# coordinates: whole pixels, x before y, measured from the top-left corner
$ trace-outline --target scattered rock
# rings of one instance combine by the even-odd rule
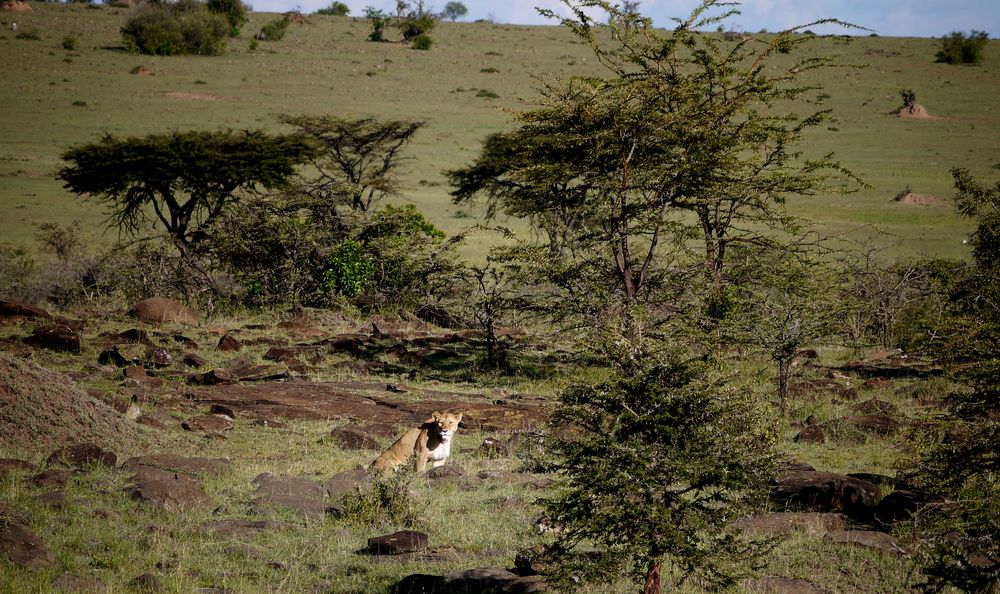
[[[327,481],[325,486],[329,497],[336,499],[348,495],[352,495],[358,493],[365,493],[371,490],[372,482],[372,477],[363,469],[357,469],[340,472]]]
[[[792,440],[797,443],[803,442],[810,443],[825,443],[826,439],[825,435],[821,427],[815,423],[814,417],[810,416],[807,420],[806,427],[799,432]]]
[[[50,318],[52,317],[46,310],[26,304],[10,301],[0,300],[0,317],[10,317],[39,318]]]
[[[182,359],[182,363],[189,367],[198,368],[206,366],[209,363],[205,359],[201,357],[196,354],[190,353],[186,353]]]
[[[35,501],[40,504],[52,508],[61,509],[65,507],[67,502],[65,492],[60,490],[44,493],[36,497]]]
[[[780,513],[769,513],[757,515],[734,522],[732,526],[757,536],[782,537],[801,531],[812,534],[822,534],[830,531],[843,530],[847,529],[847,517],[842,514],[836,513],[806,512],[782,512]]]
[[[927,504],[944,501],[944,499],[923,491],[904,489],[896,489],[880,501],[874,512],[875,519],[883,526],[890,526],[901,521],[908,521],[919,508]]]
[[[352,427],[338,427],[331,430],[331,436],[341,449],[350,450],[372,450],[377,451],[381,450],[381,444],[371,435],[364,430]]]
[[[847,531],[830,531],[824,537],[825,541],[838,544],[850,544],[875,550],[895,556],[906,556],[909,552],[898,544],[895,538],[885,532],[849,530]]]
[[[55,324],[36,328],[31,335],[22,339],[24,343],[36,348],[80,354],[81,346],[79,335],[69,326],[62,324]]]
[[[233,419],[227,415],[219,414],[208,414],[189,418],[180,424],[184,430],[191,431],[197,431],[209,433],[219,433],[233,429],[235,424]]]
[[[82,443],[57,450],[51,454],[47,460],[47,464],[52,465],[61,464],[71,468],[80,469],[95,465],[100,465],[113,468],[117,465],[117,454],[107,451],[92,443]]]
[[[424,533],[410,530],[404,530],[390,534],[368,538],[368,552],[374,555],[395,555],[405,553],[418,552],[426,549],[428,545],[428,535]]]
[[[0,553],[16,565],[33,568],[45,568],[54,566],[56,562],[45,546],[43,541],[25,525],[15,520],[0,517]]]
[[[34,466],[26,461],[17,459],[7,458],[0,458],[0,478],[11,472],[18,471],[29,471],[34,469]]]
[[[269,473],[258,474],[251,483],[256,487],[255,494],[259,496],[284,495],[292,495],[306,498],[321,499],[326,495],[325,489],[315,481],[302,477],[274,475]]]
[[[211,504],[211,500],[201,487],[197,480],[182,474],[175,474],[171,477],[141,480],[134,486],[126,490],[130,496],[139,501],[171,511],[177,511],[194,507],[201,507]]]
[[[71,474],[70,470],[62,469],[49,469],[39,473],[32,477],[31,482],[34,486],[42,488],[56,488],[61,489],[65,486]]]
[[[242,343],[234,337],[228,334],[221,337],[217,345],[217,350],[225,352],[239,352],[242,348]]]
[[[263,513],[280,509],[286,509],[298,512],[307,516],[320,516],[326,514],[339,514],[340,510],[338,506],[325,502],[326,489],[315,481],[301,477],[279,476],[268,473],[263,473],[254,478],[253,483],[256,487],[255,493],[257,497],[251,501],[251,508],[257,513]]]
[[[435,467],[427,471],[426,475],[428,479],[440,481],[441,480],[453,480],[463,477],[466,473],[464,468],[456,464],[446,464],[441,466]]]
[[[883,415],[855,415],[833,420],[828,423],[833,424],[838,424],[851,426],[867,432],[885,436],[895,433],[900,426],[900,422],[890,417]]]
[[[853,410],[864,415],[894,415],[898,413],[898,408],[895,404],[875,398],[872,398],[863,402],[853,405]]]
[[[197,324],[200,318],[199,314],[176,300],[157,297],[152,297],[139,302],[129,312],[144,323],[155,323],[172,322],[190,325]]]
[[[148,346],[145,353],[144,361],[148,366],[159,369],[161,368],[168,367],[173,364],[173,357],[167,349],[160,347],[152,346]]]
[[[769,496],[772,501],[787,508],[796,508],[822,512],[836,512],[845,514],[853,519],[865,521],[871,518],[875,507],[880,497],[879,487],[866,481],[833,473],[809,471],[797,471],[784,474],[774,481]]]
[[[496,567],[486,567],[453,572],[445,575],[444,579],[446,587],[453,592],[478,592],[482,593],[493,592],[499,594],[524,594],[544,591],[544,582],[540,576],[519,576],[505,569]]]

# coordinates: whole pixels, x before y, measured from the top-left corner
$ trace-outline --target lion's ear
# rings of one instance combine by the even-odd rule
[[[460,423],[463,417],[463,413],[458,413],[456,417],[456,421]]]
[[[434,411],[431,416],[431,420],[436,422],[441,420],[442,416],[442,413],[438,411]]]

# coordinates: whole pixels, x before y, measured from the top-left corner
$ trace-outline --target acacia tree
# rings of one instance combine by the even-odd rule
[[[742,563],[761,555],[767,548],[726,527],[729,523],[762,503],[775,460],[772,440],[766,437],[747,396],[711,377],[707,370],[682,361],[660,358],[635,349],[618,353],[621,364],[609,380],[593,385],[575,386],[563,392],[552,423],[560,429],[550,441],[558,460],[554,468],[567,483],[557,496],[542,501],[547,518],[562,529],[547,551],[557,568],[550,579],[571,590],[576,580],[606,582],[625,574],[643,583],[643,594],[659,593],[661,580],[676,586],[691,578],[707,588],[733,586]]]
[[[229,131],[196,131],[123,138],[107,135],[97,142],[74,147],[63,153],[62,158],[70,164],[60,169],[59,174],[66,188],[77,194],[94,196],[108,208],[110,221],[124,234],[134,236],[146,233],[150,210],[184,255],[204,239],[206,229],[226,211],[240,200],[239,190],[252,190],[257,187],[272,188],[284,185],[298,166],[311,156],[314,150],[309,142],[300,136],[277,136],[258,131]]]
[[[542,87],[541,107],[518,114],[516,130],[490,138],[480,158],[469,167],[449,172],[458,202],[486,193],[492,209],[527,217],[574,250],[555,245],[552,254],[573,260],[592,253],[614,284],[616,300],[626,312],[657,294],[646,286],[660,278],[676,254],[664,246],[688,245],[690,239],[699,239],[702,248],[696,252],[706,279],[717,292],[727,283],[724,273],[729,248],[736,245],[772,246],[790,250],[804,241],[794,219],[783,210],[788,197],[854,189],[861,183],[828,154],[808,160],[797,149],[805,130],[822,122],[829,114],[824,109],[802,117],[790,106],[816,88],[798,82],[803,73],[833,65],[827,58],[808,56],[779,64],[773,58],[811,40],[791,29],[764,40],[749,39],[730,44],[700,32],[735,13],[723,2],[708,0],[666,35],[653,27],[650,19],[602,0],[563,0],[574,16],[558,20],[589,44],[608,74],[603,77],[576,77]],[[596,8],[608,13],[607,25],[588,16]]]
[[[325,199],[337,205],[345,205],[356,211],[368,212],[383,198],[393,195],[398,191],[397,170],[403,159],[402,151],[416,131],[424,126],[424,122],[396,121],[381,121],[371,118],[351,120],[325,116],[282,116],[281,121],[296,127],[304,135],[318,142],[320,150],[309,157],[318,174],[316,178],[302,181],[302,189],[314,197]]]

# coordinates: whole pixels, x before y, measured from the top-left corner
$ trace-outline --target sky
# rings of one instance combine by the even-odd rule
[[[987,31],[993,39],[1000,36],[1000,0],[745,0],[739,7],[741,13],[724,22],[725,29],[752,32],[764,30],[773,32],[827,18],[834,18],[862,26],[881,36],[940,37],[954,31],[969,32],[973,30]],[[554,24],[537,14],[536,7],[545,7],[557,12],[566,12],[565,6],[558,0],[461,0],[469,12],[462,20],[488,19],[497,23],[536,25]],[[639,12],[652,18],[657,27],[672,27],[674,17],[687,17],[700,2],[696,0],[640,0]],[[331,4],[331,0],[245,0],[255,11],[280,12],[297,9],[304,13],[312,13]],[[395,13],[395,0],[341,0],[350,7],[352,16],[363,16],[365,7],[369,6]],[[856,31],[818,27],[808,27],[816,33],[844,33],[868,35],[869,31]],[[439,12],[449,0],[425,0],[425,6]]]

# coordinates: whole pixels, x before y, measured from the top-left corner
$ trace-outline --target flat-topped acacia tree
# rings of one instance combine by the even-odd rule
[[[94,197],[108,208],[109,222],[118,227],[120,233],[134,237],[146,232],[151,211],[183,254],[190,254],[191,248],[203,240],[208,226],[240,199],[239,190],[282,187],[298,166],[308,160],[315,152],[314,146],[304,137],[296,135],[272,135],[259,131],[225,131],[176,132],[124,138],[106,135],[99,141],[70,148],[61,157],[70,164],[60,169],[58,176],[66,188],[78,195]]]

